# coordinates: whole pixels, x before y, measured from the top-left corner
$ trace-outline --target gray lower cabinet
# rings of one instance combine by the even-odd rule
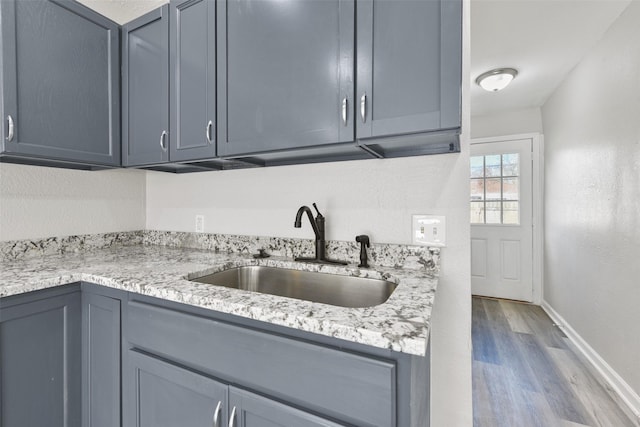
[[[0,141],[0,160],[23,163],[65,165],[69,167],[120,166],[120,116],[119,29],[118,25],[77,2],[68,0],[4,0],[0,2],[1,32],[1,79],[2,137]]]
[[[355,104],[356,108],[356,136],[361,146],[381,157],[390,157],[437,152],[459,151],[458,137],[461,125],[462,39],[462,0],[430,0],[426,1],[404,0],[357,0],[357,80]]]
[[[121,422],[120,400],[121,381],[121,304],[120,299],[102,295],[90,290],[83,289],[82,296],[82,423],[83,427],[112,427],[119,426]]]
[[[172,0],[170,4],[170,47],[171,129],[170,158],[171,162],[190,161],[216,157],[216,67],[215,0]]]
[[[274,417],[271,425],[295,426],[300,419],[308,419],[308,425],[317,425],[306,412],[318,414],[325,418],[363,427],[390,427],[411,425],[404,419],[411,414],[398,414],[396,400],[399,371],[396,360],[369,356],[251,328],[205,316],[185,313],[186,306],[170,309],[156,304],[165,304],[158,300],[143,302],[136,298],[128,303],[124,328],[127,334],[125,343],[130,359],[127,377],[133,378],[125,386],[125,419],[132,422],[140,418],[144,412],[133,407],[140,398],[139,384],[141,376],[136,367],[144,360],[138,353],[150,355],[229,384],[252,391],[294,407],[302,408],[305,415],[274,406],[264,417]],[[248,399],[247,408],[250,425],[256,425],[258,402]],[[202,410],[216,406],[215,402],[209,402]],[[180,377],[185,380],[192,378],[186,374]],[[139,423],[125,424],[138,427]]]
[[[81,297],[77,287],[71,290],[40,291],[15,297],[0,299],[0,424],[4,427],[81,426],[81,346],[80,327]]]
[[[226,157],[330,145],[349,142],[351,150],[355,151],[352,109],[353,99],[353,71],[355,7],[353,0],[306,1],[289,3],[278,0],[267,0],[255,2],[243,0],[221,0],[217,2],[218,114],[218,155]]]
[[[231,412],[229,425],[234,427],[340,427],[341,425],[275,401],[235,387],[230,387],[229,394],[229,405]]]
[[[122,137],[123,153],[122,160],[124,166],[160,164],[169,161],[169,148],[171,136],[169,130],[169,5],[164,5],[123,26],[122,31],[122,67],[123,71],[122,90],[122,110],[123,128]]]
[[[75,426],[94,427],[275,427],[357,426],[362,427],[429,427],[429,384],[428,357],[419,357],[370,347],[181,304],[83,283],[0,299],[0,426],[5,427]]]
[[[192,371],[140,352],[129,350],[127,356],[127,366],[123,376],[125,380],[123,410],[124,408],[123,426],[128,427],[215,427],[226,426],[227,414],[227,385]]]
[[[223,427],[314,427],[318,426],[339,427],[337,424],[292,407],[216,380],[197,372],[135,350],[128,350],[128,366],[124,376],[127,382],[125,386],[128,393],[124,401],[125,415],[123,426],[128,427]]]

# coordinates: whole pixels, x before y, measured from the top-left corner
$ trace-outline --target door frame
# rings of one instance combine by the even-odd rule
[[[498,142],[526,139],[531,140],[532,144],[532,251],[533,256],[532,263],[532,303],[538,305],[543,302],[544,260],[543,253],[544,241],[544,135],[540,133],[524,133],[491,137],[473,138],[470,140],[470,144],[474,144]]]

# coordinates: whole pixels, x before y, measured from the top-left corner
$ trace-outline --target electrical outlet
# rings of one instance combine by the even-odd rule
[[[425,215],[412,215],[412,243],[418,245],[433,246],[446,247],[445,216]]]
[[[196,215],[195,218],[195,232],[203,233],[204,231],[204,216],[202,215]]]

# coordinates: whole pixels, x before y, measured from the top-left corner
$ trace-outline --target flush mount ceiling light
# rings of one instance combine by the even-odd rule
[[[477,77],[476,83],[486,91],[495,92],[503,89],[517,76],[518,72],[515,68],[499,68],[484,73]]]

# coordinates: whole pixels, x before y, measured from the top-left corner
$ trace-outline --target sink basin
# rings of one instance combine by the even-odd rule
[[[230,269],[190,280],[197,282],[280,296],[345,307],[370,307],[384,303],[390,296],[398,284],[382,280],[279,268],[260,266],[244,266]]]

